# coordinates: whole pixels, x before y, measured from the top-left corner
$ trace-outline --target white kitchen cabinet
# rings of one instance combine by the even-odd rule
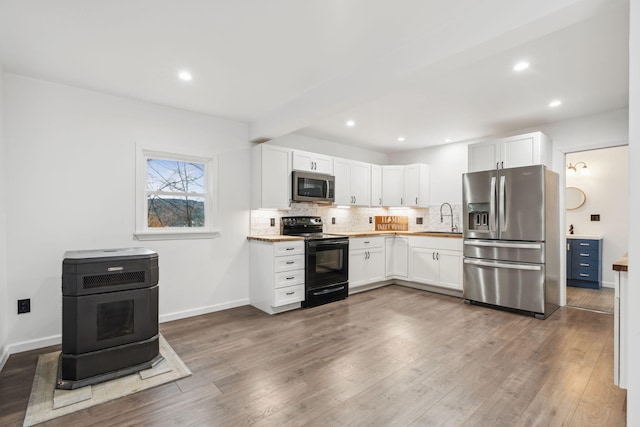
[[[387,278],[401,278],[406,279],[408,276],[408,238],[400,236],[387,236],[385,239],[385,254],[386,258],[385,267],[385,274]]]
[[[363,237],[361,238],[350,238],[349,245],[349,286],[352,291],[359,287],[373,283],[385,280],[385,248],[384,237]]]
[[[399,207],[403,206],[408,207],[429,207],[429,166],[424,164],[413,164],[404,166],[382,166],[382,202],[384,206]]]
[[[302,302],[305,298],[305,262],[304,241],[270,242],[254,240],[250,242],[250,304],[255,307],[270,314],[278,313],[300,307]]]
[[[411,236],[409,239],[409,280],[414,282],[432,285],[457,290],[462,290],[462,276],[463,256],[462,239],[421,236]]]
[[[314,172],[326,174],[333,174],[333,161],[332,157],[310,152],[297,150],[293,150],[292,159],[292,168],[296,170]]]
[[[383,206],[382,199],[382,167],[378,165],[371,165],[370,168],[371,172],[371,176],[370,180],[371,184],[370,199],[370,205],[372,206],[379,207]]]
[[[370,205],[370,164],[344,159],[334,158],[333,163],[333,171],[335,178],[335,204],[339,205],[366,206]]]
[[[286,209],[290,207],[291,189],[291,156],[292,150],[284,147],[276,146],[265,144],[260,144],[252,148],[252,184],[251,205],[252,209]]]
[[[469,172],[488,170],[499,168],[507,168],[540,164],[551,166],[551,158],[552,148],[550,139],[541,132],[534,132],[526,134],[520,135],[468,145],[468,168]]]

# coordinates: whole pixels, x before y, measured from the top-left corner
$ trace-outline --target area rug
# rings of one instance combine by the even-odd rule
[[[100,404],[191,375],[191,372],[169,345],[161,334],[159,340],[160,353],[165,359],[152,368],[124,377],[99,384],[84,387],[74,390],[56,390],[55,386],[58,364],[59,351],[46,354],[39,357],[34,378],[30,397],[23,426],[30,426]]]

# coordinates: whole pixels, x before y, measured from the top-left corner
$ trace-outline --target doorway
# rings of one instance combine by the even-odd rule
[[[613,147],[566,154],[566,180],[565,209],[567,232],[567,271],[566,302],[567,306],[609,313],[613,313],[615,297],[613,263],[628,252],[628,146]]]

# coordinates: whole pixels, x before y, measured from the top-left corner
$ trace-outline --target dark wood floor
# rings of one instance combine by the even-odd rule
[[[249,306],[162,324],[161,332],[193,372],[193,376],[50,421],[47,425],[147,425],[152,426],[199,425],[338,426],[342,425],[459,426],[625,426],[625,391],[613,386],[613,316],[564,307],[545,320],[465,304],[459,299],[396,286],[392,286],[352,296],[334,304],[269,316]],[[38,355],[57,349],[52,347],[11,356],[0,376],[0,425],[22,425]]]

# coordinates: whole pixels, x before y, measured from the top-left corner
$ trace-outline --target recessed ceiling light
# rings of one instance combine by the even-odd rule
[[[562,101],[558,99],[554,100],[553,100],[549,103],[549,107],[557,107],[561,105],[562,103]]]
[[[452,142],[452,139],[448,138],[447,138],[443,141],[446,143]]]
[[[178,76],[181,80],[188,81],[192,80],[192,75],[187,71],[183,71],[179,72]]]
[[[403,142],[405,141],[405,137],[401,136],[397,138],[398,143],[399,142]]]
[[[351,127],[355,126],[355,121],[351,120],[349,120],[346,122],[346,126]]]
[[[522,71],[528,68],[529,67],[529,63],[526,61],[521,61],[517,63],[516,63],[513,68],[514,71]]]

